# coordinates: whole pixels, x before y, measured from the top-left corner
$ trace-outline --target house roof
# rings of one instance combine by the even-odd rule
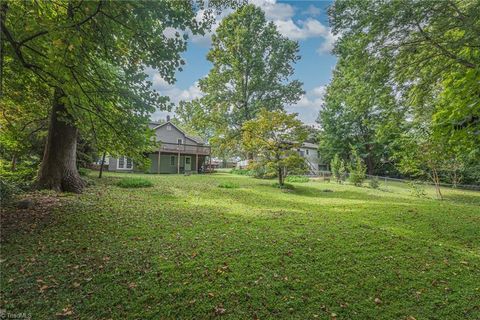
[[[166,121],[168,122],[166,122],[162,124],[149,123],[155,126],[151,129],[155,130],[167,124],[169,124],[176,128],[176,129],[182,133],[188,138],[200,144],[204,144],[204,142],[202,138],[195,136],[188,135],[186,132],[170,121]]]

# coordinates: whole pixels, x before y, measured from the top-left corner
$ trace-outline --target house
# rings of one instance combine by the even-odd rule
[[[162,124],[154,123],[149,124],[150,128],[154,130],[156,139],[160,144],[158,151],[148,154],[151,163],[150,167],[147,171],[151,173],[197,173],[209,170],[211,150],[210,146],[206,145],[202,139],[187,134],[167,118],[167,122]],[[135,165],[131,159],[122,156],[117,158],[110,157],[109,162],[109,171],[114,171],[131,172],[135,171]]]
[[[321,170],[319,153],[318,152],[318,145],[313,143],[308,142],[304,142],[297,150],[300,156],[304,158],[306,164],[309,170],[309,174],[316,175],[318,175],[319,171]]]
[[[303,157],[308,168],[309,174],[314,175],[318,175],[321,170],[328,170],[327,165],[323,164],[318,152],[318,145],[313,143],[308,142],[304,142],[301,146],[296,149],[296,150],[301,157]],[[237,162],[237,168],[243,169],[247,167],[249,163],[249,160],[243,160]]]

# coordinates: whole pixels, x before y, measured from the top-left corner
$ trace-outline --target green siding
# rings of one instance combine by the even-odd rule
[[[161,156],[160,169],[160,173],[177,173],[177,165],[178,155],[170,154],[162,154]],[[191,157],[191,172],[195,172],[196,155],[180,155],[180,173],[184,173],[185,161],[185,157]],[[158,154],[149,154],[149,158],[151,161],[150,173],[158,173]],[[171,157],[174,158],[172,166],[171,162]],[[201,158],[199,158],[199,166],[201,166],[200,162]]]

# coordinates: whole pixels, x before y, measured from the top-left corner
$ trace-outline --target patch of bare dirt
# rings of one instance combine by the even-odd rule
[[[53,193],[48,194],[36,192],[23,195],[22,197],[15,202],[7,206],[0,208],[0,242],[2,243],[7,242],[12,235],[20,233],[26,234],[35,232],[51,221],[52,217],[52,210],[61,206],[62,204],[62,198],[59,194]]]

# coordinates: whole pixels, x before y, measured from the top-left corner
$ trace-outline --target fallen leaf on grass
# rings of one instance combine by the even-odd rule
[[[226,311],[226,309],[222,307],[224,306],[222,305],[218,305],[220,306],[216,306],[214,312],[215,310],[215,315],[223,315]]]
[[[379,305],[380,304],[382,303],[382,300],[378,298],[375,298],[374,300],[375,304]]]
[[[51,288],[47,285],[43,285],[39,288],[39,292],[42,293],[48,289]]]
[[[59,317],[65,317],[73,315],[73,310],[71,306],[68,306],[63,309],[62,308],[62,312],[56,313],[56,316]]]

